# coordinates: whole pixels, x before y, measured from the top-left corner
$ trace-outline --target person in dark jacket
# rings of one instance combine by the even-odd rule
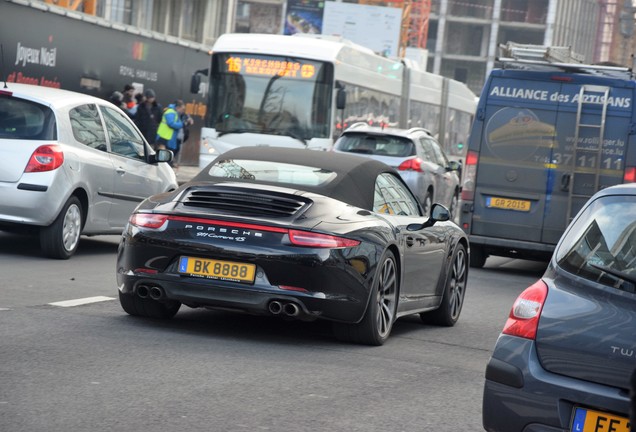
[[[158,126],[163,114],[163,110],[160,104],[156,100],[155,92],[151,89],[148,89],[144,91],[145,101],[138,105],[134,120],[135,123],[149,143],[154,146],[156,139]]]

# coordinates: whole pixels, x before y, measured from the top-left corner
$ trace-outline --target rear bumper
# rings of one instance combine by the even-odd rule
[[[59,169],[49,172],[41,173],[25,174],[19,181],[14,183],[0,182],[0,222],[30,225],[49,226],[57,216],[67,198],[70,187],[63,172]]]
[[[490,237],[475,235],[469,235],[469,239],[471,246],[479,246],[488,254],[503,256],[508,256],[522,258],[538,257],[543,258],[549,257],[553,252],[556,246],[555,244],[541,243]]]
[[[501,335],[498,341],[491,359],[487,365],[483,399],[483,426],[487,431],[496,432],[544,432],[569,431],[574,407],[580,406],[616,414],[629,419],[629,394],[625,390],[575,379],[551,373],[543,369],[537,356],[534,341],[506,335]]]

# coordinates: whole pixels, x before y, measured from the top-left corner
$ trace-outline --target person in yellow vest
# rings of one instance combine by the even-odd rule
[[[177,100],[166,108],[163,113],[162,118],[157,130],[157,134],[156,145],[157,149],[166,148],[173,151],[175,155],[174,160],[176,160],[179,149],[177,138],[179,130],[183,128],[185,125],[183,121],[181,121],[181,116],[185,111],[185,105],[183,101]],[[188,125],[192,124],[192,118],[187,118]]]

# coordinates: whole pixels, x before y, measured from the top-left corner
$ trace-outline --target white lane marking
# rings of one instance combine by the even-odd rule
[[[96,297],[91,297],[79,299],[49,303],[49,305],[63,307],[70,307],[82,305],[99,302],[106,301],[115,300],[115,298],[102,296],[94,296]]]

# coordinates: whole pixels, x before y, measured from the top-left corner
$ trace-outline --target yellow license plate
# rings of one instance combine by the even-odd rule
[[[241,263],[226,261],[191,257],[181,256],[179,263],[179,273],[194,276],[222,280],[233,281],[245,283],[253,283],[255,278],[256,265],[252,264]]]
[[[490,208],[506,209],[509,210],[522,211],[526,212],[530,210],[531,206],[531,202],[526,200],[519,200],[506,198],[496,197],[486,197],[486,206]]]
[[[573,432],[626,432],[630,431],[628,418],[593,410],[589,410],[584,408],[576,408],[571,429],[569,429]]]

